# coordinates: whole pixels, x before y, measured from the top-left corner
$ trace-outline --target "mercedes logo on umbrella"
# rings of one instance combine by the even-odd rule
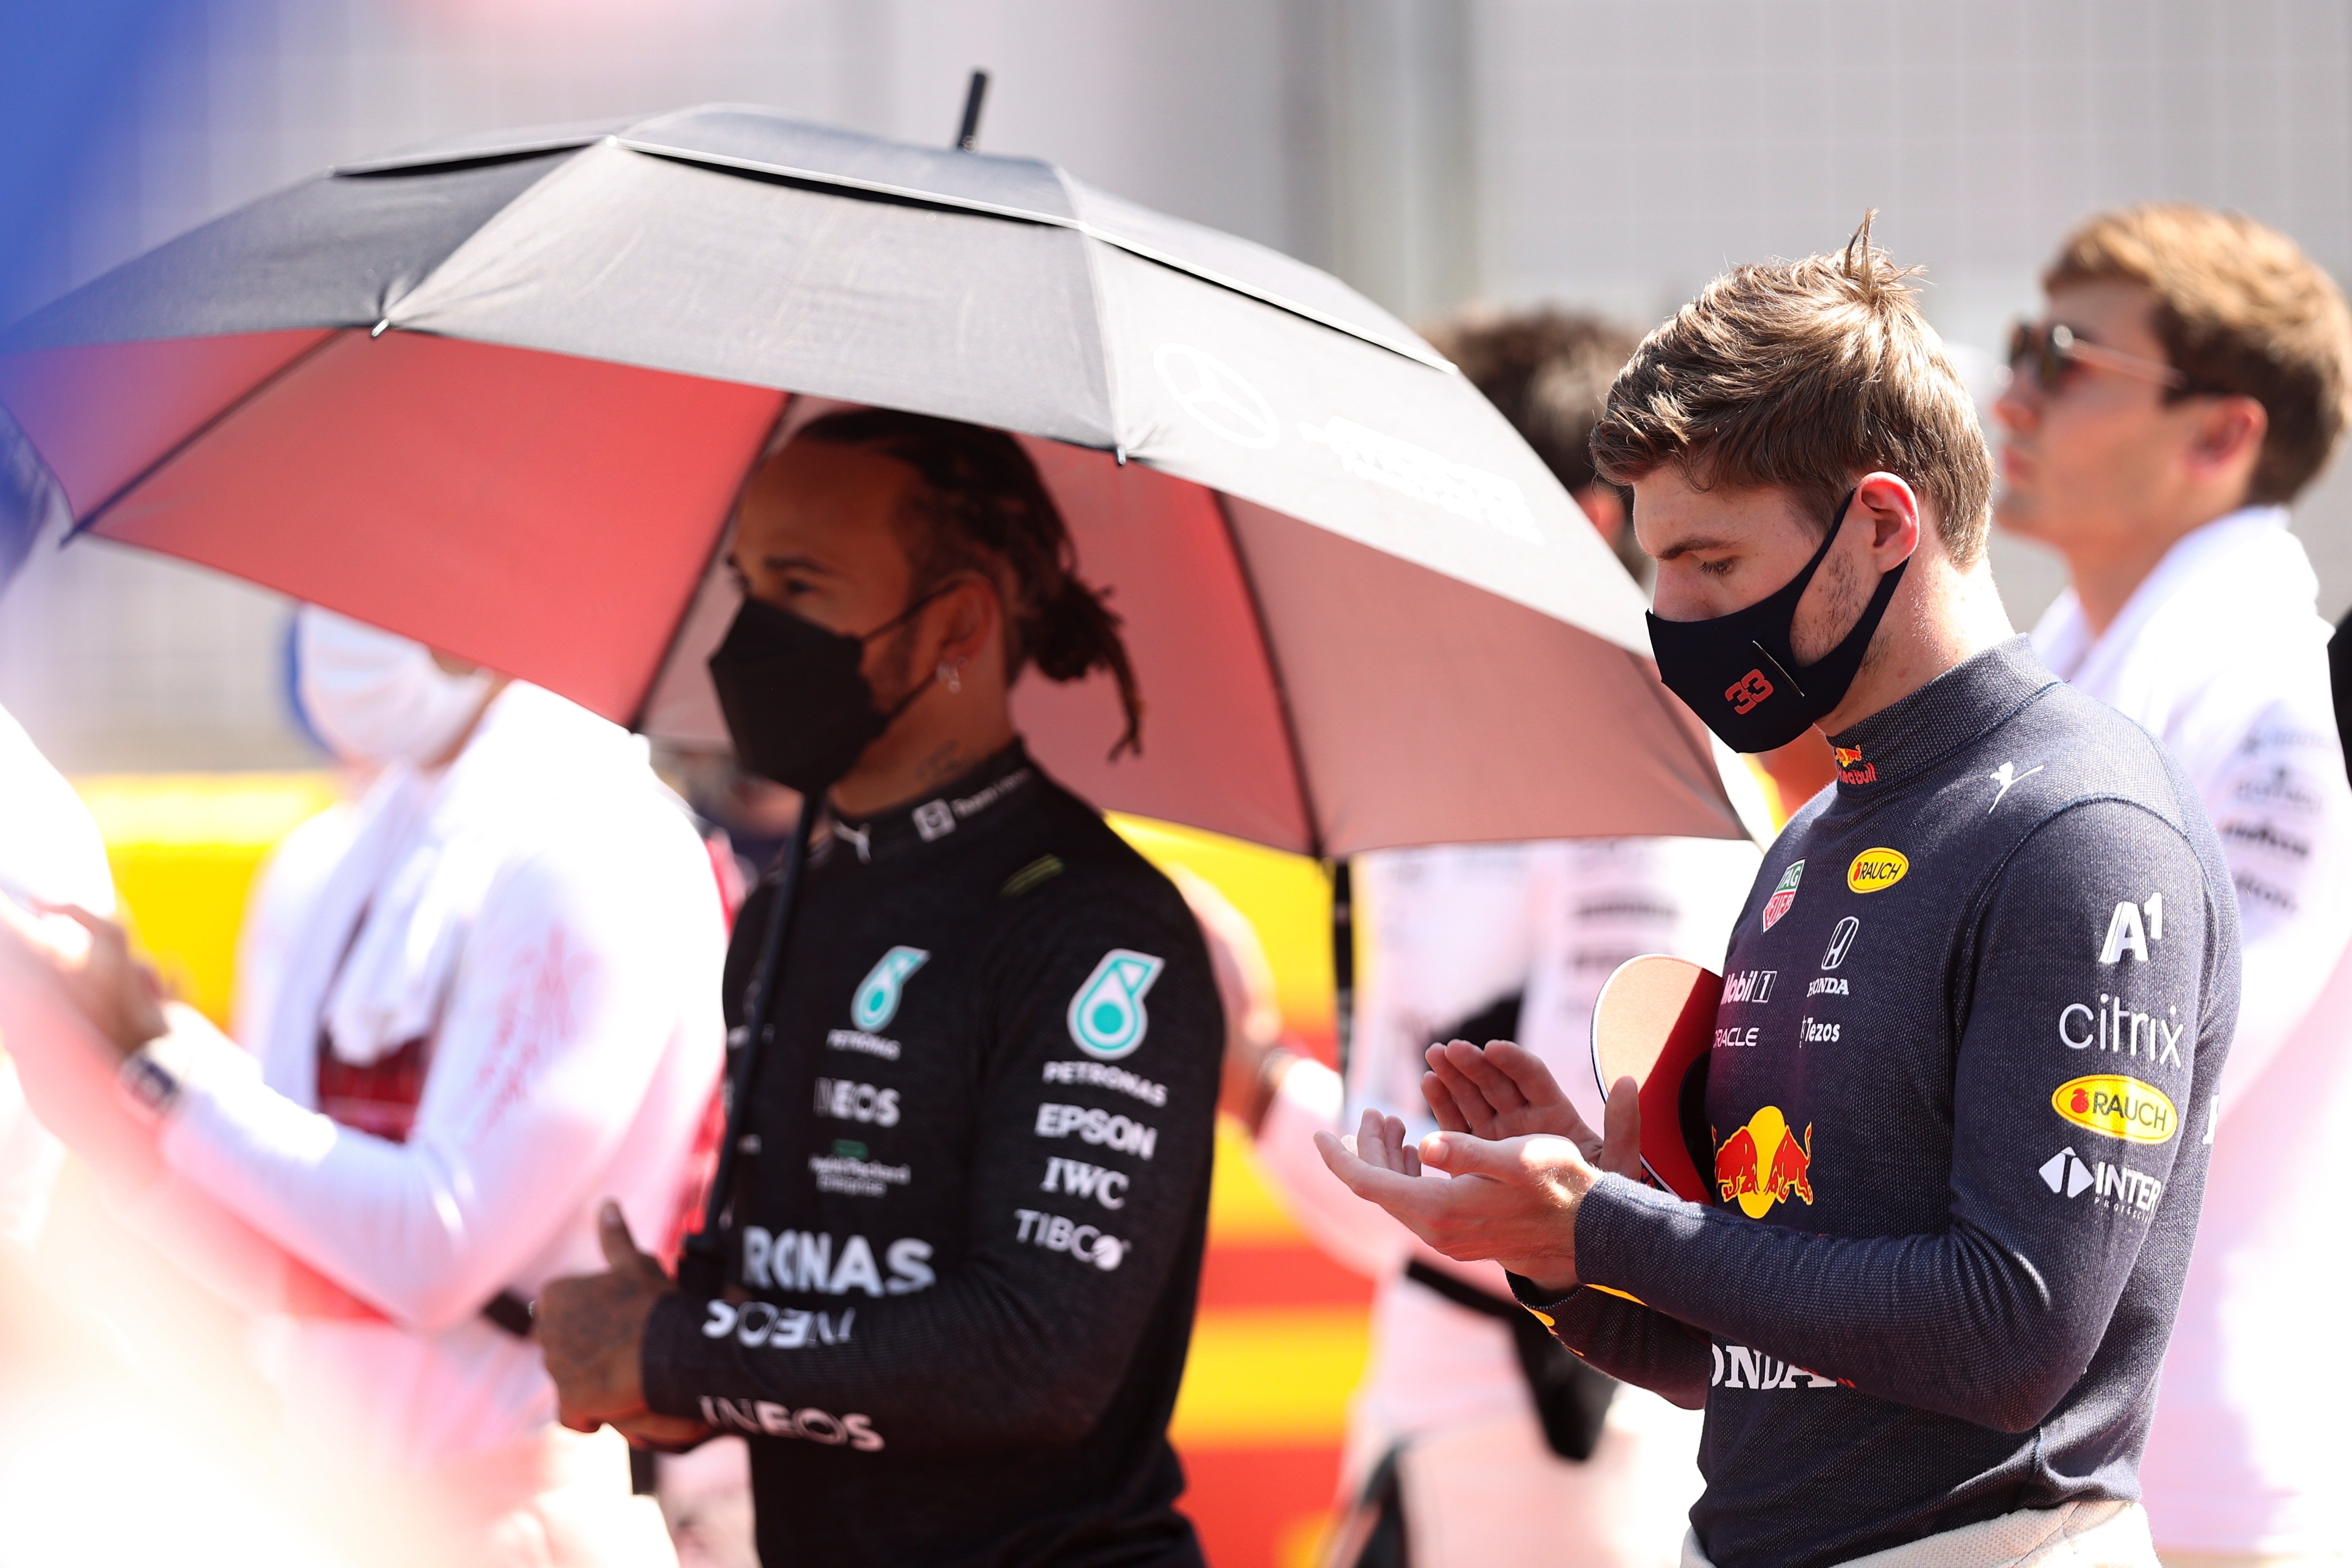
[[[1155,350],[1154,364],[1163,383],[1187,413],[1215,434],[1242,446],[1262,449],[1275,445],[1280,435],[1278,421],[1265,397],[1246,380],[1219,359],[1190,345],[1165,341]]]

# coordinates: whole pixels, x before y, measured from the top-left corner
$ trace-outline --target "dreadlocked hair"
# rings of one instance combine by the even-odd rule
[[[1091,587],[1077,575],[1076,549],[1062,517],[1026,451],[1006,432],[956,421],[893,410],[874,409],[828,414],[802,428],[793,439],[872,451],[906,465],[921,480],[899,520],[914,570],[914,591],[920,595],[958,572],[977,572],[995,584],[1008,612],[1006,669],[1008,682],[1030,663],[1056,684],[1076,681],[1099,669],[1117,681],[1126,725],[1110,755],[1139,751],[1144,706],[1107,591]]]

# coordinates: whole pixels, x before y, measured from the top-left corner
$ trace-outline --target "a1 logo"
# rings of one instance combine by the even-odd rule
[[[1124,1057],[1141,1046],[1149,1026],[1144,998],[1164,967],[1162,958],[1125,948],[1108,951],[1072,998],[1066,1018],[1072,1040],[1094,1056],[1107,1060]]]
[[[858,1029],[870,1032],[887,1027],[899,1007],[904,983],[929,960],[929,951],[901,945],[891,947],[862,980],[853,998],[852,1020]]]

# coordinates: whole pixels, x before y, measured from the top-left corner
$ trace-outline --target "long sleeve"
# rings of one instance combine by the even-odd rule
[[[2273,702],[2242,725],[2218,767],[2200,770],[2198,782],[2231,874],[2240,914],[2244,980],[2237,1030],[2220,1093],[2223,1118],[2246,1095],[2312,1009],[2352,937],[2352,785],[2347,785],[2342,749],[2316,698],[2301,703]],[[2204,699],[2218,708],[2229,693],[2226,687]]]
[[[1980,917],[1953,1081],[1949,1224],[1931,1234],[1834,1238],[1693,1203],[1610,1176],[1587,1196],[1575,1224],[1579,1271],[1584,1281],[1628,1292],[1680,1322],[1870,1393],[2009,1432],[2031,1428],[2074,1385],[2104,1337],[2181,1146],[2195,1135],[2189,1084],[2210,1082],[2197,1056],[2225,1048],[2227,1013],[2215,1022],[2219,1039],[2195,1038],[2211,955],[2224,940],[2197,858],[2179,831],[2137,806],[2104,800],[2062,812],[2034,832],[2000,875]],[[2095,1182],[2106,1201],[2056,1209],[2042,1199]],[[1904,1128],[1878,1128],[1889,1159],[1906,1157]],[[2145,1093],[2143,1080],[2173,1086],[2179,1098]],[[2085,1130],[2053,1157],[2067,1122]],[[1614,1330],[1656,1343],[1655,1324]]]
[[[643,1343],[644,1385],[653,1409],[788,1437],[809,1412],[838,1413],[852,1448],[897,1453],[995,1451],[1009,1444],[1073,1442],[1095,1428],[1168,1301],[1171,1273],[1200,1245],[1223,1030],[1201,935],[1171,892],[1163,911],[1099,884],[1076,888],[1075,873],[1014,903],[982,957],[975,1027],[986,1036],[968,1151],[916,1152],[911,1181],[961,1183],[963,1233],[955,1242],[769,1229],[748,1224],[736,1233],[738,1277],[751,1289],[796,1294],[817,1307],[669,1296],[656,1310]],[[1090,1071],[1095,1009],[1118,1014],[1112,984],[1139,998],[1146,1030],[1108,1075]],[[902,1018],[899,1031],[947,1074],[945,1044],[916,1046]],[[1139,1099],[1139,1083],[1163,1092]]]
[[[1510,1275],[1514,1295],[1572,1352],[1607,1375],[1648,1389],[1687,1409],[1704,1408],[1715,1353],[1706,1334],[1622,1295],[1584,1286],[1557,1299],[1550,1299],[1526,1278]]]
[[[410,1137],[400,1145],[341,1125],[276,1092],[251,1074],[208,1074],[191,1084],[159,1144],[170,1169],[354,1295],[404,1325],[433,1330],[464,1319],[519,1277],[600,1194],[592,1191],[633,1122],[667,1048],[693,1010],[681,1000],[715,998],[723,939],[715,894],[702,867],[662,843],[612,843],[542,853],[507,868],[476,919],[436,1041],[432,1069]],[[629,1213],[640,1239],[661,1236],[670,1213]]]

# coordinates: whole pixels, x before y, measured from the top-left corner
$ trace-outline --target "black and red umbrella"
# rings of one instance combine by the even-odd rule
[[[354,615],[553,689],[615,720],[682,738],[720,734],[700,662],[733,612],[732,589],[711,570],[738,486],[798,396],[884,405],[992,424],[1024,434],[1070,521],[1087,576],[1111,588],[1150,709],[1143,756],[1107,759],[1119,724],[1108,685],[1024,685],[1017,716],[1043,760],[1096,802],[1321,855],[1426,841],[1739,831],[1700,736],[1649,666],[1639,597],[1552,476],[1486,401],[1410,329],[1333,278],[1263,247],[1125,203],[1040,162],[892,143],[718,106],[634,122],[475,138],[338,168],[198,228],[67,296],[0,336],[0,399],[40,453],[82,531],[179,556]]]

